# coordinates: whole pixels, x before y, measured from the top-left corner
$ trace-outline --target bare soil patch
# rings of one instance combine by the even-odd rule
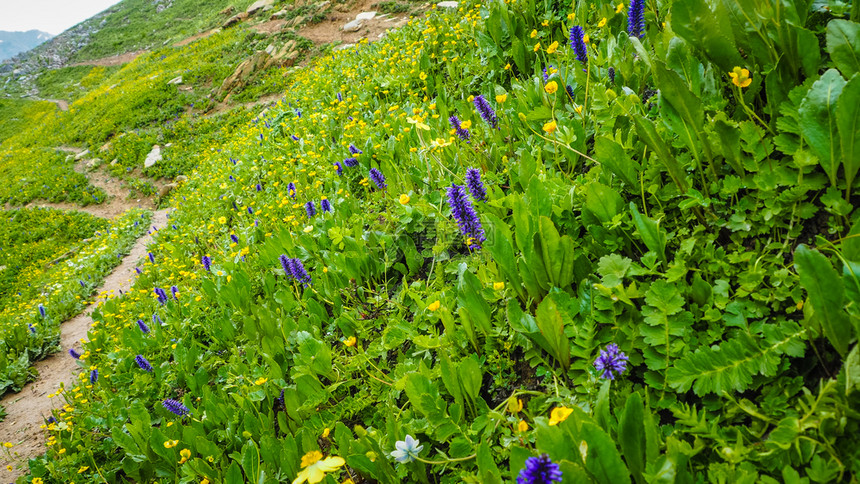
[[[116,66],[125,64],[130,62],[137,58],[140,55],[148,51],[146,50],[139,50],[137,51],[129,52],[122,54],[91,60],[70,64],[70,66],[84,66],[88,65],[93,66]]]
[[[154,232],[152,231],[137,240],[129,253],[106,279],[98,290],[96,301],[77,316],[61,324],[61,351],[34,364],[39,373],[38,379],[24,387],[21,392],[4,396],[0,402],[5,408],[8,416],[0,424],[0,442],[11,442],[15,446],[10,450],[12,458],[2,457],[2,466],[12,465],[13,469],[10,475],[3,470],[3,479],[12,481],[27,473],[27,461],[45,453],[46,436],[42,427],[54,408],[61,407],[65,402],[62,397],[46,398],[60,388],[72,389],[80,383],[77,375],[87,368],[68,355],[68,349],[81,350],[81,342],[85,340],[88,330],[92,324],[91,313],[98,303],[127,291],[134,281],[135,268],[139,261],[145,257]],[[158,230],[167,225],[167,209],[154,212],[151,225]]]
[[[173,44],[174,47],[179,47],[187,45],[197,40],[203,39],[216,33],[220,31],[220,29],[212,29],[207,31],[198,33],[186,38],[179,41]]]

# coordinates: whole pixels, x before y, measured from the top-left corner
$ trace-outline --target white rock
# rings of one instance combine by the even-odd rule
[[[437,3],[437,7],[442,8],[452,8],[454,9],[458,8],[458,2],[456,1],[455,1],[448,0]]]
[[[156,163],[162,159],[161,149],[159,145],[154,145],[152,149],[147,156],[144,162],[144,167],[147,168],[154,166]]]
[[[83,159],[90,154],[90,150],[86,149],[75,156],[75,161],[79,161],[82,159]]]
[[[360,30],[362,26],[361,21],[359,20],[353,20],[343,26],[343,31],[348,32],[356,32]]]
[[[371,11],[369,12],[364,12],[360,13],[356,16],[356,20],[369,20],[374,19],[377,13],[376,11]]]
[[[345,44],[342,44],[338,45],[333,48],[333,51],[339,51],[348,49],[353,47],[356,45],[353,43],[349,43]]]
[[[250,15],[255,13],[258,11],[266,9],[266,7],[271,8],[274,3],[274,0],[258,0],[249,6],[246,12]]]
[[[168,83],[166,84],[171,85],[176,84],[180,84],[184,81],[183,80],[182,76],[178,76],[168,81]]]
[[[166,145],[165,143],[165,148],[169,148],[169,147],[173,146],[173,143],[167,143]]]

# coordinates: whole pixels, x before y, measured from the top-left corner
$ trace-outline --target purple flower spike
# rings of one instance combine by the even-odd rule
[[[363,153],[363,151],[356,147],[352,144],[351,145],[350,143],[349,148],[350,153],[354,155]]]
[[[456,115],[452,115],[449,119],[449,122],[459,138],[463,140],[468,142],[470,138],[470,134],[469,130],[461,126],[461,121]]]
[[[330,201],[327,199],[322,199],[320,204],[323,212],[330,212],[332,211],[332,207]]]
[[[149,328],[143,320],[140,319],[136,321],[142,333],[146,334],[150,332]]]
[[[316,214],[316,210],[315,205],[313,201],[308,201],[305,205],[305,209],[308,217],[310,218],[315,216]]]
[[[571,45],[576,55],[578,61],[584,64],[587,63],[587,49],[584,40],[584,32],[582,27],[577,25],[572,27],[570,31],[570,37]]]
[[[478,112],[483,119],[493,128],[497,128],[497,124],[498,122],[497,117],[493,109],[488,102],[481,94],[475,97],[473,102]]]
[[[190,414],[191,412],[187,407],[180,402],[176,400],[170,399],[165,399],[162,404],[165,409],[178,416],[184,416]]]
[[[611,343],[606,346],[606,348],[600,351],[600,356],[595,360],[594,365],[597,370],[603,371],[602,378],[613,380],[615,376],[613,373],[614,372],[618,375],[622,374],[626,369],[628,356],[621,352],[616,343]]]
[[[462,234],[469,240],[469,249],[479,249],[485,240],[484,232],[477,214],[467,196],[465,187],[454,184],[447,190],[448,203],[457,222]]]
[[[285,255],[281,255],[279,258],[280,263],[284,272],[287,276],[292,276],[292,270],[290,266],[290,259]]]
[[[486,191],[481,179],[481,174],[479,170],[475,168],[468,168],[466,175],[466,184],[474,199],[478,201],[486,201]]]
[[[153,372],[153,368],[149,362],[141,355],[137,355],[135,358],[135,361],[139,367],[145,371],[149,372]]]
[[[558,464],[552,462],[547,454],[543,454],[538,457],[530,457],[525,461],[525,466],[520,472],[517,479],[517,484],[549,484],[562,481],[562,473],[559,468]]]
[[[343,165],[350,168],[358,166],[359,163],[357,159],[353,157],[348,157],[350,158],[345,158],[343,161]]]
[[[89,380],[91,384],[95,384],[98,380],[99,376],[99,373],[97,369],[95,369],[91,371],[90,375]]]
[[[376,168],[371,168],[369,174],[370,179],[374,182],[378,189],[385,190],[387,186],[384,175]]]
[[[68,350],[69,355],[73,358],[75,359],[79,359],[81,356],[81,354],[76,351],[76,350],[72,348]]]
[[[201,262],[206,271],[211,271],[211,258],[208,256],[203,256],[201,260]]]
[[[38,305],[38,310],[42,318],[45,318],[47,313],[45,307],[41,304]]]
[[[296,194],[296,187],[294,183],[290,182],[287,187],[288,192],[290,197],[295,198]]]
[[[631,0],[628,12],[628,34],[640,39],[644,37],[645,33],[644,6],[644,0]]]

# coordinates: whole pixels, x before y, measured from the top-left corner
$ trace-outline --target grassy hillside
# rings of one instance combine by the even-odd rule
[[[111,139],[114,152],[137,161],[152,142],[172,140],[173,158],[189,180],[170,195],[171,227],[159,232],[132,290],[99,306],[81,362],[80,384],[63,392],[66,405],[52,416],[47,456],[30,461],[29,482],[65,482],[71,476],[96,482],[458,482],[855,482],[860,469],[857,360],[860,314],[856,127],[860,118],[860,6],[840,2],[744,3],[592,1],[568,4],[522,0],[436,9],[383,39],[326,55],[277,79],[283,99],[261,116],[243,109],[204,119],[189,105],[207,83],[225,75],[217,60],[257,37],[227,29],[185,49],[164,47],[120,69],[75,102],[70,111],[9,139],[22,149],[44,147],[39,139],[72,140],[94,146]],[[181,74],[193,91],[171,91],[165,81]]]

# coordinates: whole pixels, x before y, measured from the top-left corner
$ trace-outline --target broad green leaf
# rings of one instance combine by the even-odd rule
[[[860,167],[860,76],[854,76],[843,88],[836,110],[836,122],[839,133],[842,162],[847,186],[851,187]],[[859,29],[855,34],[860,35]]]
[[[706,54],[708,58],[724,72],[730,72],[734,66],[743,65],[732,33],[733,29],[726,9],[722,2],[686,1],[672,2],[670,17],[672,30],[689,43]]]
[[[813,85],[801,103],[799,110],[801,131],[813,151],[818,157],[822,167],[830,179],[832,185],[837,185],[837,172],[841,156],[840,143],[836,119],[836,107],[838,99],[846,82],[835,69],[829,69]]]
[[[848,20],[838,19],[834,19],[827,24],[826,35],[826,48],[836,66],[841,72],[844,77],[849,79],[856,73],[860,72],[860,24]]]
[[[724,113],[719,113],[715,116],[715,120],[709,125],[718,138],[719,142],[716,149],[719,149],[726,161],[739,176],[744,176],[745,172],[743,165],[740,141],[741,137],[740,131],[736,123],[727,119]]]
[[[848,395],[858,388],[860,388],[860,344],[855,344],[845,361],[843,365],[846,385],[845,394]]]
[[[468,270],[464,270],[461,275],[460,281],[458,285],[458,301],[464,311],[468,314],[476,329],[480,330],[486,334],[491,331],[491,323],[490,319],[492,312],[491,308],[482,295],[482,285],[475,275]]]
[[[853,336],[852,326],[844,309],[844,287],[841,279],[828,258],[816,250],[811,250],[802,243],[796,250],[794,255],[795,267],[800,278],[801,285],[805,288],[815,312],[815,316],[822,326],[825,335],[837,351],[843,356],[847,353],[849,344]]]
[[[630,473],[623,461],[615,443],[610,436],[597,425],[588,421],[584,421],[581,426],[580,435],[587,444],[585,463],[586,469],[596,478],[597,482],[605,483],[622,484],[630,483]]]
[[[599,221],[605,224],[612,222],[613,218],[623,210],[623,200],[619,194],[611,188],[597,182],[592,182],[585,186],[585,207],[596,216]]]
[[[550,281],[555,287],[565,288],[571,283],[575,257],[574,245],[572,240],[568,235],[560,236],[550,217],[541,216],[539,220],[539,244],[536,244],[535,250],[541,253],[543,260],[543,265]]]
[[[618,438],[622,453],[634,479],[638,483],[644,482],[642,474],[645,469],[645,447],[646,449],[644,407],[641,397],[638,392],[628,396],[624,409],[619,419]]]
[[[489,236],[485,247],[499,266],[508,283],[523,301],[526,299],[522,282],[517,266],[517,258],[514,252],[513,239],[509,226],[494,215],[490,214],[483,214],[491,223],[488,232]]]
[[[548,343],[551,349],[550,353],[561,365],[565,373],[570,365],[570,346],[568,338],[564,333],[565,319],[562,314],[562,310],[551,295],[544,298],[538,306],[535,319],[538,327]]]
[[[501,484],[502,480],[501,473],[494,460],[489,446],[486,441],[482,441],[477,450],[477,462],[481,483],[497,484]]]
[[[482,381],[482,374],[480,364],[474,358],[473,354],[472,357],[467,357],[460,361],[457,372],[459,377],[459,380],[464,392],[463,393],[468,397],[470,401],[474,402],[478,400]]]
[[[638,186],[638,172],[642,170],[640,165],[632,160],[622,146],[617,143],[613,140],[604,136],[598,136],[595,141],[595,151],[596,157],[600,164],[630,187],[634,187]]]
[[[652,219],[639,213],[635,204],[631,201],[629,205],[632,214],[634,223],[643,241],[648,248],[655,253],[665,262],[666,233],[663,229],[659,227],[658,223]]]
[[[635,125],[637,134],[650,149],[655,152],[658,158],[666,167],[669,174],[682,193],[687,191],[687,187],[685,179],[686,173],[672,154],[669,147],[659,134],[654,123],[643,116],[634,114],[633,118]]]

